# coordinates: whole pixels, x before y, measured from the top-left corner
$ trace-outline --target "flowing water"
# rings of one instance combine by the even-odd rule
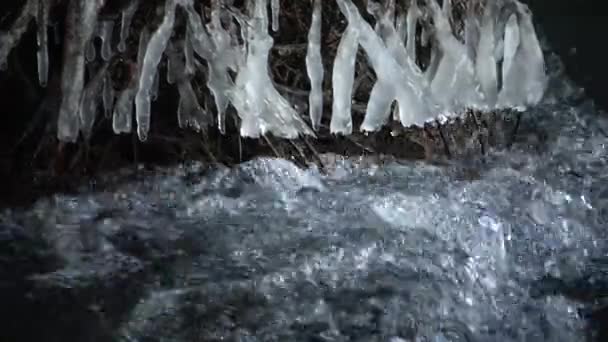
[[[78,195],[59,195],[41,200],[27,210],[6,210],[0,217],[6,225],[38,227],[51,247],[61,258],[61,269],[36,276],[38,281],[62,282],[66,288],[77,286],[90,277],[102,279],[115,270],[105,260],[122,260],[139,269],[152,269],[141,285],[146,289],[119,326],[121,341],[137,341],[582,341],[588,333],[587,313],[608,303],[600,296],[608,281],[607,233],[608,211],[608,121],[587,101],[558,101],[549,96],[546,104],[525,114],[518,141],[509,151],[495,151],[478,161],[445,165],[397,161],[375,164],[337,158],[328,174],[299,168],[289,161],[269,158],[257,159],[233,168],[209,170],[197,164],[142,172],[136,177],[119,174],[109,175]]]

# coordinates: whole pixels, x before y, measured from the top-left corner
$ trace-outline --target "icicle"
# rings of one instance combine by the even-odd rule
[[[136,68],[138,68],[129,83],[128,87],[121,92],[118,96],[114,107],[113,118],[113,129],[115,133],[130,133],[132,129],[132,119],[134,99],[138,88],[139,73],[141,73],[141,66],[146,52],[146,48],[150,38],[150,33],[145,27],[140,34],[138,49],[137,63]]]
[[[318,131],[323,113],[323,88],[324,68],[322,63],[321,48],[321,0],[314,0],[314,4],[312,17],[312,21],[308,37],[308,48],[306,58],[306,62],[307,72],[310,80],[311,88],[309,96],[309,112],[313,130]]]
[[[410,7],[409,6],[406,19],[407,35],[407,46],[406,44],[407,54],[414,60],[416,60],[416,31],[418,19],[421,15],[420,10],[417,4],[417,0],[412,0]]]
[[[478,20],[474,11],[474,6],[470,6],[467,10],[465,19],[464,36],[465,45],[467,50],[467,54],[470,60],[476,60],[476,50],[479,44],[480,36],[480,25]],[[494,3],[490,3],[486,6],[492,6]]]
[[[81,101],[80,107],[78,112],[80,120],[80,128],[84,138],[88,140],[91,136],[93,126],[96,118],[99,100],[100,99],[99,92],[104,80],[105,73],[109,65],[105,64],[95,75],[88,83],[84,90]]]
[[[15,22],[11,28],[6,32],[0,32],[0,66],[6,66],[7,58],[10,53],[20,40],[22,36],[27,30],[30,20],[36,15],[38,0],[27,0]]]
[[[546,85],[546,77],[544,69],[544,57],[533,26],[532,19],[527,6],[517,2],[517,13],[512,15],[508,21],[505,30],[505,54],[503,64],[503,86],[499,94],[499,106],[510,107],[519,107],[537,104],[542,98]],[[519,15],[519,26],[516,20]]]
[[[37,22],[37,60],[39,84],[43,87],[46,87],[48,80],[49,66],[48,43],[48,33],[50,4],[49,1],[41,0],[38,5]]]
[[[107,118],[111,117],[114,101],[114,91],[112,88],[112,83],[111,79],[108,74],[103,80],[102,99],[104,111],[104,116]]]
[[[68,6],[68,11],[66,19],[66,27],[68,39],[64,42],[64,47],[63,70],[61,82],[62,97],[58,119],[58,139],[62,141],[73,142],[78,138],[79,124],[78,111],[84,85],[84,75],[85,59],[84,52],[86,44],[91,38],[96,25],[98,12],[104,1],[97,0],[93,1],[89,0],[72,0]]]
[[[401,13],[397,18],[396,29],[399,39],[404,44],[406,43],[407,35],[407,25],[406,18],[407,18],[405,14]]]
[[[280,0],[271,0],[272,21],[272,29],[274,32],[278,32],[279,28],[280,7]]]
[[[188,28],[187,26],[185,38],[183,44],[184,55],[185,61],[185,71],[184,69],[185,74],[189,76],[194,75],[195,71],[195,61],[191,42],[190,38],[191,34],[189,26]]]
[[[428,87],[422,74],[416,69],[411,61],[405,62],[405,67],[401,66],[371,27],[360,15],[355,5],[349,0],[337,0],[343,14],[348,18],[349,24],[356,28],[359,33],[359,41],[367,56],[369,62],[377,75],[379,84],[376,88],[382,89],[386,86],[393,93],[385,94],[379,90],[375,91],[376,96],[391,96],[398,101],[400,122],[406,126],[418,124],[422,124],[431,117],[431,105],[429,101]],[[375,130],[379,128],[373,124],[385,121],[389,111],[383,112],[368,112],[360,130]],[[387,102],[378,97],[373,100],[380,104]],[[385,115],[384,119],[376,117],[378,113]]]
[[[228,73],[228,69],[236,70],[239,63],[245,63],[243,57],[239,56],[240,52],[232,47],[230,34],[222,27],[220,15],[221,15],[221,8],[219,2],[215,1],[213,4],[211,16],[211,23],[206,27],[208,28],[215,51],[212,58],[208,59],[208,64],[209,76],[207,86],[211,91],[214,97],[217,113],[219,131],[225,134],[225,113],[230,101],[229,94],[234,85]]]
[[[452,112],[458,112],[467,107],[478,107],[483,105],[483,96],[480,92],[475,73],[475,67],[473,62],[468,56],[466,47],[455,38],[448,20],[440,9],[435,0],[431,0],[430,5],[436,29],[436,38],[443,53],[443,56],[440,61],[434,78],[431,83],[431,90],[434,97],[442,106],[445,111]]]
[[[334,62],[332,79],[333,89],[333,96],[332,115],[330,125],[330,133],[339,133],[347,135],[352,133],[352,116],[351,112],[352,102],[352,96],[355,72],[355,66],[358,47],[358,38],[359,34],[358,30],[349,23],[339,43]]]
[[[371,91],[363,124],[361,126],[361,131],[375,131],[385,124],[390,112],[391,106],[396,96],[395,91],[395,87],[392,85],[383,81],[378,81],[373,87]]]
[[[476,55],[476,70],[477,76],[484,94],[485,102],[489,107],[494,107],[496,103],[498,94],[497,62],[494,56],[495,45],[494,34],[495,29],[494,24],[495,19],[494,16],[495,11],[492,4],[488,4],[485,10],[480,31]]]
[[[138,136],[141,141],[145,141],[149,130],[150,120],[150,90],[153,84],[158,65],[171,35],[175,19],[176,4],[174,0],[168,0],[165,5],[165,12],[163,20],[161,24],[153,34],[147,46],[145,56],[143,61],[141,73],[139,77],[139,87],[135,98],[137,127]]]
[[[213,58],[214,45],[206,31],[203,25],[200,15],[196,11],[193,6],[191,2],[187,2],[187,3],[183,5],[187,13],[188,19],[188,25],[192,33],[191,37],[191,41],[194,51],[201,57],[207,60],[209,60]]]
[[[126,51],[126,41],[129,34],[130,27],[131,25],[132,19],[137,9],[139,0],[132,0],[126,9],[122,11],[121,24],[120,37],[120,41],[118,45],[118,51],[122,52]]]
[[[279,94],[270,78],[268,67],[268,58],[273,44],[273,40],[268,33],[268,27],[267,0],[260,0],[255,2],[252,18],[247,26],[243,27],[248,32],[246,41],[248,45],[247,54],[243,64],[239,69],[235,85],[231,93],[232,103],[237,110],[238,114],[242,121],[240,131],[242,137],[258,137],[270,131],[275,136],[286,138],[297,138],[301,133],[314,135],[290,104]]]
[[[113,21],[105,21],[101,23],[99,36],[102,42],[101,49],[101,56],[104,61],[108,61],[112,55],[112,39],[114,23]]]

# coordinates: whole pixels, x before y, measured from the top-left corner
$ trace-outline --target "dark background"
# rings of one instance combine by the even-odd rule
[[[608,51],[607,47],[608,41],[608,16],[607,3],[602,1],[586,0],[528,0],[536,23],[541,26],[553,48],[562,58],[566,66],[569,76],[586,90],[587,95],[593,98],[603,109],[608,110]]]

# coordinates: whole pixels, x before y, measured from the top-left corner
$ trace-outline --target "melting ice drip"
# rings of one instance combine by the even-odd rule
[[[61,84],[62,98],[58,120],[59,140],[75,142],[80,134],[88,139],[100,106],[107,115],[111,115],[115,133],[131,133],[134,114],[139,138],[146,141],[150,125],[151,103],[156,97],[159,83],[158,67],[164,55],[168,66],[167,82],[177,86],[180,98],[177,112],[180,126],[202,130],[215,121],[210,113],[201,107],[191,80],[200,65],[194,54],[207,62],[207,85],[215,100],[218,128],[225,133],[226,110],[232,104],[241,120],[241,136],[256,137],[269,133],[286,138],[295,138],[303,134],[312,135],[319,129],[324,106],[323,86],[324,74],[321,51],[321,30],[322,0],[312,0],[312,18],[308,36],[306,68],[310,82],[309,109],[311,129],[287,100],[275,88],[268,69],[269,54],[274,42],[268,30],[279,30],[280,0],[247,0],[247,14],[233,8],[231,0],[211,0],[210,22],[205,25],[192,0],[167,0],[161,5],[162,21],[154,28],[145,28],[139,35],[139,50],[133,78],[124,91],[115,92],[110,85],[108,63],[116,51],[125,51],[132,20],[140,2],[133,0],[123,10],[120,22],[119,39],[114,39],[115,24],[111,21],[98,21],[98,14],[106,0],[69,0]],[[452,0],[444,0],[442,7],[434,0],[430,0],[423,6],[412,0],[406,11],[397,14],[395,0],[368,1],[368,11],[375,17],[375,28],[366,21],[351,0],[334,0],[348,23],[339,43],[332,74],[333,99],[330,132],[341,134],[352,134],[351,108],[357,51],[361,47],[377,77],[360,131],[377,131],[391,119],[391,108],[396,104],[392,118],[404,126],[421,125],[440,116],[458,115],[468,108],[487,110],[535,105],[542,99],[546,83],[543,56],[528,7],[515,0],[484,0],[483,11],[466,10],[464,21],[464,42],[459,40],[451,24]],[[13,26],[7,32],[0,32],[0,66],[4,66],[11,50],[16,46],[32,18],[37,22],[37,48],[39,80],[42,87],[47,84],[49,63],[47,35],[51,2],[46,0],[27,0]],[[416,62],[416,38],[420,27],[422,40],[431,46],[430,64],[423,70]],[[185,38],[174,38],[173,31],[179,6],[185,10],[187,21]],[[93,63],[96,67],[85,82],[85,68]],[[101,41],[101,50],[98,55],[92,42],[98,37]]]

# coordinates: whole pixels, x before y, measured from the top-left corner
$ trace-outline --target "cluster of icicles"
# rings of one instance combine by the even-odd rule
[[[212,0],[211,21],[205,25],[192,0],[165,0],[163,21],[152,30],[145,28],[140,32],[138,56],[134,80],[125,90],[114,93],[107,68],[114,49],[125,51],[132,19],[139,3],[134,0],[123,10],[120,30],[114,30],[114,21],[98,21],[98,14],[105,0],[71,0],[68,8],[61,89],[62,97],[58,121],[58,139],[74,142],[80,133],[86,138],[90,136],[99,106],[112,118],[115,133],[131,133],[134,111],[139,139],[146,140],[150,124],[151,100],[155,100],[159,82],[159,64],[164,55],[167,59],[167,82],[177,86],[180,98],[177,113],[180,126],[201,129],[215,122],[224,133],[226,111],[231,104],[241,119],[241,136],[256,137],[267,133],[286,138],[295,138],[302,134],[313,135],[319,129],[324,106],[322,85],[324,76],[321,51],[321,0],[314,0],[306,61],[310,84],[309,107],[311,128],[275,87],[269,73],[269,53],[274,44],[268,29],[279,30],[280,0],[253,0],[249,0],[246,14],[232,8],[230,0]],[[368,10],[375,18],[375,28],[369,24],[350,0],[334,0],[348,23],[337,50],[332,72],[333,101],[330,129],[331,133],[352,134],[351,106],[357,50],[361,47],[377,77],[371,92],[366,114],[360,130],[377,131],[390,119],[400,121],[403,126],[421,125],[440,116],[458,115],[468,108],[487,110],[508,107],[523,107],[537,104],[543,96],[546,81],[543,56],[528,8],[516,0],[486,0],[482,13],[467,11],[464,20],[464,43],[453,33],[451,0],[444,0],[442,5],[430,0],[423,6],[412,0],[407,11],[396,15],[395,0],[384,0],[384,5],[368,0]],[[9,32],[0,33],[0,65],[6,62],[7,55],[25,31],[30,19],[35,18],[38,29],[38,67],[40,84],[46,85],[48,75],[47,29],[49,18],[49,0],[29,0]],[[194,53],[207,63],[207,85],[215,100],[217,118],[202,108],[190,82],[200,65]],[[422,25],[422,34],[431,46],[431,58],[427,68],[423,71],[416,62],[416,31],[424,14],[432,18],[433,28]],[[171,39],[178,7],[182,7],[187,15],[186,35],[182,40]],[[97,52],[92,42],[98,36],[102,41],[100,56],[105,63],[85,81],[86,63],[95,60]],[[114,31],[119,31],[120,39],[117,46],[112,46]]]

